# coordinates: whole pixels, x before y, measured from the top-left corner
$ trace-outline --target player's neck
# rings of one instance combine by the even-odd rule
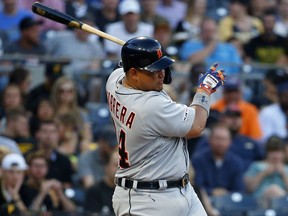
[[[138,89],[136,88],[125,78],[123,78],[122,81],[122,85],[127,88],[134,89]]]

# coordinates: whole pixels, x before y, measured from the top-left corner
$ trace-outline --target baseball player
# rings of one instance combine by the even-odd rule
[[[119,167],[115,176],[116,186],[113,197],[113,208],[117,216],[202,216],[207,215],[201,203],[189,182],[188,176],[189,158],[185,138],[197,137],[205,127],[210,107],[210,94],[223,84],[225,77],[223,70],[216,70],[216,64],[199,79],[199,87],[190,106],[174,103],[163,89],[163,84],[168,84],[172,82],[171,72],[169,66],[173,64],[174,60],[162,54],[161,45],[157,40],[147,37],[135,37],[125,43],[121,51],[122,67],[114,70],[109,77],[106,84],[107,98],[111,115],[114,123],[119,147]]]

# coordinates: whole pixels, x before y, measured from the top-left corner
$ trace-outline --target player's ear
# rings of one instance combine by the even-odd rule
[[[138,80],[139,73],[138,73],[137,69],[136,69],[132,67],[129,71],[129,75],[134,81]]]

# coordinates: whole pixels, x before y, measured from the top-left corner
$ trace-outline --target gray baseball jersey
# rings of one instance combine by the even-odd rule
[[[143,91],[125,87],[121,83],[125,75],[123,69],[119,68],[114,71],[109,77],[106,86],[107,98],[111,115],[115,126],[119,147],[119,169],[117,170],[116,177],[124,177],[140,181],[169,180],[179,180],[184,174],[188,172],[189,160],[188,152],[186,142],[183,137],[188,133],[194,121],[195,111],[193,108],[172,101],[165,91]]]

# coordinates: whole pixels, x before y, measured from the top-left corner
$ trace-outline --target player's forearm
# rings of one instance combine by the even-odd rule
[[[190,132],[186,135],[187,138],[191,138],[195,137],[200,136],[202,132],[205,128],[207,119],[209,114],[210,106],[210,95],[208,95],[208,93],[201,89],[198,89],[190,106],[195,109],[195,116],[194,121],[191,128]]]

